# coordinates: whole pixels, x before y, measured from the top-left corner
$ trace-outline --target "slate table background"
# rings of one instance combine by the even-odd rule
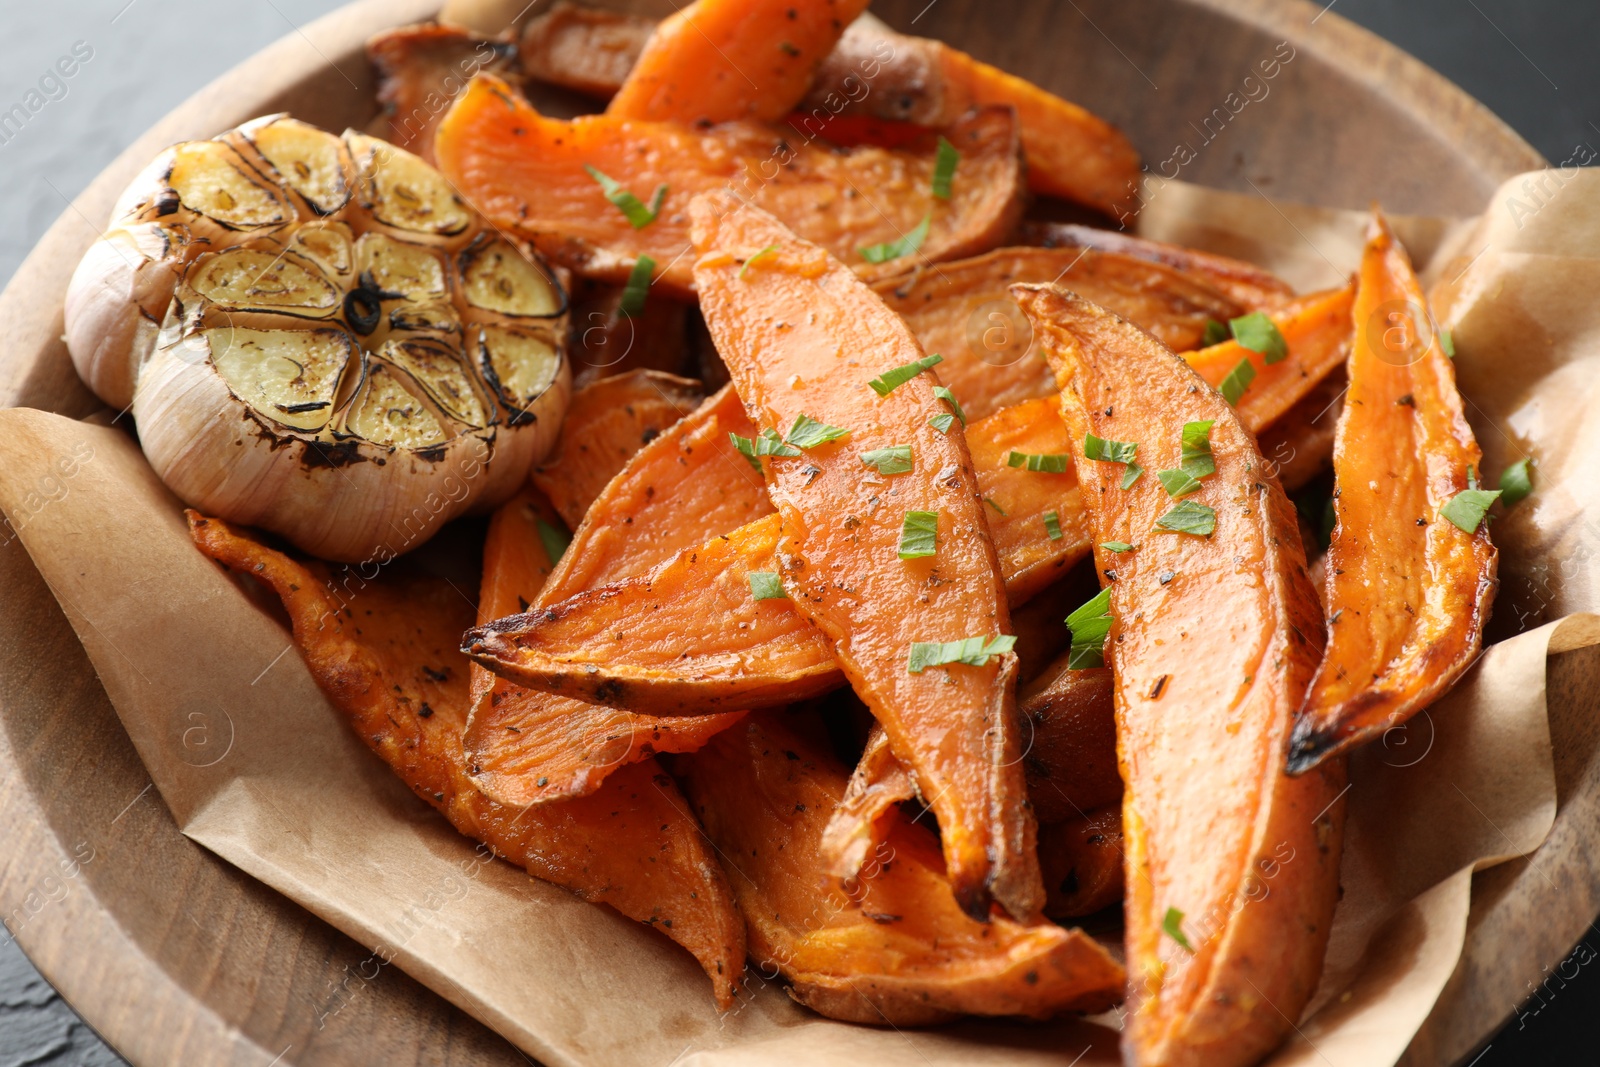
[[[340,5],[337,0],[0,0],[0,114],[22,99],[64,56],[76,58],[74,75],[49,86],[50,99],[15,136],[0,130],[0,285],[9,280],[28,251],[75,195],[136,135],[196,90],[260,48]],[[1593,54],[1600,41],[1600,4],[1593,0],[1334,0],[1331,9],[1387,38],[1450,78],[1501,116],[1548,159],[1559,164],[1584,145],[1593,159],[1600,142],[1600,67]],[[0,1067],[108,1067],[122,1063],[51,989],[8,935],[0,931]],[[1470,1067],[1514,1067],[1529,1063],[1600,1063],[1594,1019],[1600,1012],[1600,978],[1583,967],[1571,981],[1550,981],[1472,1063]],[[1600,927],[1591,926],[1585,944],[1600,946]],[[1579,947],[1574,960],[1594,959],[1596,952]]]

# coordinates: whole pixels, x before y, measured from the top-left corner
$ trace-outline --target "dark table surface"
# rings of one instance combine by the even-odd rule
[[[340,0],[80,0],[68,4],[0,0],[0,112],[24,98],[61,55],[91,53],[71,78],[49,87],[51,100],[19,134],[0,142],[0,281],[9,280],[24,256],[67,204],[129,141],[195,90],[249,55],[338,5]],[[1331,9],[1387,38],[1435,68],[1491,108],[1550,160],[1562,163],[1581,145],[1600,145],[1600,67],[1592,55],[1600,40],[1600,3],[1591,0],[1334,0]],[[0,1067],[108,1066],[122,1062],[55,994],[7,935],[0,935]],[[1489,1045],[1471,1067],[1595,1063],[1591,1038],[1600,1009],[1600,980],[1583,967],[1572,982],[1551,982]],[[1589,943],[1600,947],[1600,929],[1591,927]]]

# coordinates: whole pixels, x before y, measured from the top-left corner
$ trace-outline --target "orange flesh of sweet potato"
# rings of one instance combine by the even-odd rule
[[[630,918],[655,925],[696,957],[711,979],[719,1004],[729,1007],[745,955],[744,929],[731,892],[673,780],[652,759],[618,770],[592,795],[534,809],[516,809],[497,804],[475,789],[459,741],[468,710],[468,662],[456,652],[457,634],[472,617],[472,607],[443,579],[409,579],[389,569],[343,604],[327,592],[326,576],[263,546],[221,522],[188,512],[192,537],[203,552],[225,566],[265,583],[279,595],[293,625],[294,639],[313,676],[361,737],[422,800],[439,810],[452,825],[540,879],[565,887],[591,902],[608,904]]]
[[[845,880],[858,878],[899,820],[893,817],[899,804],[916,798],[919,794],[913,775],[894,755],[882,726],[875,723],[869,733],[865,747],[840,799],[834,807],[817,846],[817,852],[825,874],[832,878]]]
[[[525,76],[593,95],[609,96],[615,93],[634,64],[657,25],[650,19],[560,2],[547,11],[528,20],[519,39],[519,56]]]
[[[1327,470],[1331,462],[1337,423],[1342,410],[1347,378],[1342,368],[1337,368],[1273,423],[1258,433],[1259,447],[1271,470],[1286,491],[1293,492]]]
[[[1019,694],[1019,707],[1028,724],[1025,764],[1030,796],[1041,826],[1083,818],[1096,809],[1117,803],[1124,793],[1117,758],[1112,675],[1107,668],[1071,670],[1064,655]]]
[[[654,719],[595,703],[585,703],[519,687],[474,663],[471,682],[471,711],[462,742],[473,778],[486,795],[503,802],[522,806],[593,793],[608,774],[661,752],[693,751],[712,735],[738,721],[743,712]],[[543,602],[540,596],[553,570],[538,524],[560,522],[553,508],[530,486],[494,513],[486,541],[478,623]]]
[[[844,30],[867,6],[867,0],[788,0],[784,3],[752,3],[748,0],[695,0],[660,22],[607,108],[607,114],[620,118],[690,123],[741,120],[771,121],[784,115],[805,95],[818,66],[833,48]]]
[[[951,884],[968,915],[986,916],[992,898],[1016,918],[1032,918],[1043,902],[1018,756],[1013,686],[1017,660],[1011,652],[985,657],[985,662],[908,670],[913,643],[992,639],[1009,632],[1008,607],[977,481],[959,422],[943,434],[928,421],[946,410],[927,374],[919,374],[880,398],[866,382],[924,355],[911,332],[864,283],[823,249],[798,237],[770,214],[726,196],[701,198],[691,205],[698,258],[694,270],[704,316],[752,421],[786,433],[803,415],[848,431],[848,438],[814,446],[799,456],[764,459],[769,494],[779,513],[778,572],[793,603],[824,633],[857,694],[884,726],[895,753],[915,771],[938,817]],[[898,558],[903,516],[913,510],[937,514],[937,555],[907,560]],[[863,467],[861,452],[898,445],[912,447],[913,471],[885,477]],[[774,248],[749,272],[742,271],[739,251]]]
[[[1014,291],[1063,384],[1062,409],[1072,433],[1138,443],[1137,462],[1149,470],[1127,490],[1120,489],[1125,465],[1075,456],[1094,542],[1126,541],[1134,551],[1117,554],[1097,548],[1097,569],[1117,573],[1109,585],[1113,622],[1104,652],[1114,673],[1118,749],[1124,780],[1125,924],[1131,996],[1123,1055],[1130,1065],[1233,1067],[1254,1063],[1280,1041],[1309,999],[1318,979],[1337,893],[1345,767],[1337,758],[1296,779],[1285,774],[1292,720],[1321,654],[1320,608],[1306,572],[1294,510],[1263,467],[1252,437],[1226,402],[1159,342],[1106,311],[1049,286],[1017,286]],[[1174,506],[1154,472],[1179,466],[1181,429],[1189,421],[1213,421],[1209,439],[1216,469],[1187,500],[1215,509],[1215,531],[1209,536],[1163,531],[1155,523]],[[1162,929],[1170,914],[1192,951]]]
[[[1003,249],[873,284],[884,301],[905,319],[926,351],[944,356],[937,372],[942,382],[956,393],[971,420],[982,418],[1001,408],[1032,398],[1056,395],[1056,386],[1049,366],[1030,346],[1030,335],[1007,290],[1012,283],[1054,281],[1134,322],[1177,351],[1199,346],[1208,320],[1225,321],[1242,313],[1242,308],[1216,291],[1165,266],[1112,253],[1015,247]]]
[[[718,736],[699,752],[676,760],[689,797],[734,884],[746,919],[751,957],[763,975],[783,974],[795,999],[829,1017],[877,1025],[919,1025],[963,1014],[1045,1017],[1062,1011],[1100,1011],[1121,999],[1123,971],[1104,949],[1084,933],[1047,924],[1024,926],[999,916],[976,922],[956,907],[934,834],[892,810],[883,849],[849,893],[835,885],[824,888],[818,844],[829,815],[845,791],[846,772],[827,750],[778,713],[767,713]]]
[[[440,169],[461,193],[497,225],[527,237],[551,257],[588,277],[625,282],[640,254],[653,258],[656,282],[685,293],[692,289],[688,204],[697,193],[734,189],[871,278],[902,272],[913,264],[973,255],[995,245],[1015,223],[1023,207],[1022,166],[1012,117],[1001,109],[975,113],[944,132],[962,153],[964,175],[949,201],[933,198],[930,185],[935,162],[935,135],[930,131],[915,150],[890,151],[870,146],[846,151],[795,142],[793,134],[752,124],[730,123],[703,129],[676,124],[591,115],[568,121],[544,118],[496,78],[475,78],[441,123],[434,144]],[[668,188],[656,220],[636,230],[584,167],[592,165],[648,204],[659,184]],[[916,230],[925,216],[931,221],[919,251],[878,265],[867,261],[858,249],[901,239]],[[762,246],[732,250],[739,257],[753,256]]]
[[[366,50],[378,77],[378,99],[382,109],[376,133],[385,140],[433,162],[433,136],[451,101],[478,70],[512,78],[516,65],[516,48],[507,42],[478,37],[456,28],[426,22],[381,32],[367,41]]]
[[[1076,224],[1029,220],[1020,226],[1016,237],[1023,243],[1048,248],[1088,248],[1161,263],[1204,282],[1248,310],[1274,310],[1289,302],[1296,294],[1287,282],[1246,261],[1134,236],[1127,233]]]
[[[1338,425],[1334,456],[1336,525],[1327,557],[1328,650],[1296,723],[1292,767],[1298,771],[1383,733],[1444,693],[1477,656],[1496,582],[1497,555],[1484,520],[1469,534],[1441,515],[1441,508],[1467,487],[1482,457],[1463,412],[1452,365],[1422,317],[1427,306],[1408,259],[1381,216],[1374,218],[1361,266],[1355,311],[1356,339],[1349,363],[1349,390]]]
[[[938,41],[899,34],[869,16],[852,24],[818,71],[812,91],[800,105],[801,112],[861,114],[937,127],[948,124],[971,108],[1001,105],[1015,110],[1027,156],[1029,185],[1036,191],[1073,200],[1113,216],[1124,215],[1133,204],[1140,174],[1139,154],[1120,131],[1088,111]],[[964,159],[955,176],[958,185],[963,177]]]
[[[642,565],[629,579],[607,583],[595,573],[568,598],[546,597],[536,611],[482,625],[468,636],[467,645],[476,662],[532,688],[655,715],[693,714],[714,708],[748,708],[790,703],[826,692],[844,683],[831,643],[787,599],[754,600],[748,574],[778,571],[779,519],[771,516],[693,547],[651,573]],[[1041,399],[1004,409],[971,426],[966,435],[1009,603],[1016,607],[1045,588],[1091,550],[1075,475],[1014,469],[1005,462],[1010,450],[1064,455],[1071,446],[1054,401]],[[1056,513],[1061,537],[1052,539],[1044,516]],[[727,429],[751,438],[755,430],[726,419]],[[617,531],[631,545],[641,531]],[[685,648],[684,634],[702,635]],[[748,470],[742,457],[729,460]],[[762,493],[762,511],[771,510]]]
[[[1121,901],[1123,897],[1123,840],[1120,805],[1112,805],[1071,821],[1040,827],[1040,858],[1047,891],[1046,916],[1058,920],[1093,914]]]
[[[531,473],[531,482],[545,494],[570,529],[578,527],[593,500],[640,446],[657,436],[700,405],[704,398],[698,382],[658,371],[640,370],[596,380],[572,395],[553,453]]]
[[[1233,339],[1196,351],[1184,353],[1184,359],[1209,384],[1217,387],[1242,360],[1248,359],[1257,374],[1234,405],[1239,418],[1248,430],[1259,433],[1307,395],[1329,373],[1344,364],[1352,345],[1351,310],[1355,295],[1354,283],[1345,287],[1304,297],[1270,314],[1286,344],[1288,356],[1269,364],[1264,354],[1249,349]]]

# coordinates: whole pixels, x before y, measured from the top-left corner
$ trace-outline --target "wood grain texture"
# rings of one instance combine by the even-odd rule
[[[0,839],[0,912],[40,969],[87,1020],[134,1064],[322,1064],[350,1063],[511,1064],[528,1062],[511,1046],[392,967],[360,979],[369,951],[183,838],[162,806],[60,609],[19,544],[0,526]],[[1375,196],[1395,212],[1475,213],[1498,182],[1543,160],[1488,112],[1425,67],[1333,14],[1297,0],[1016,0],[1001,14],[982,0],[880,0],[873,10],[900,30],[937,36],[1084,104],[1122,126],[1156,169],[1184,139],[1201,146],[1181,178],[1230,189],[1340,207],[1361,207]],[[179,139],[209,135],[255,115],[282,109],[334,129],[365,123],[373,111],[371,77],[360,44],[370,32],[429,14],[436,0],[365,0],[291,35],[205,89],[135,142],[50,229],[0,298],[0,405],[29,405],[81,417],[98,406],[74,375],[61,342],[61,295],[74,264],[96,235],[117,193],[154,152]],[[1600,831],[1600,742],[1586,716],[1596,665],[1565,667],[1579,652],[1559,659],[1550,686],[1563,806],[1551,842],[1534,858],[1480,876],[1467,958],[1411,1054],[1415,1064],[1451,1063],[1480,1043],[1569,948],[1600,905],[1600,872],[1585,852]],[[1265,98],[1247,106],[1206,144],[1194,128],[1284,39],[1296,50]],[[94,851],[69,879],[61,871],[82,845]],[[674,5],[646,0],[633,6],[661,16]]]

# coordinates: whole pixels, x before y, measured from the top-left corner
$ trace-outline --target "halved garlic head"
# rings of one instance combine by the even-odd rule
[[[495,506],[517,488],[554,440],[571,386],[564,352],[566,296],[557,277],[537,254],[498,235],[422,159],[361,133],[337,137],[283,116],[267,116],[208,141],[183,143],[162,154],[122,197],[112,226],[80,264],[67,297],[67,341],[80,374],[108,404],[133,409],[144,451],[159,476],[188,504],[219,517],[276,531],[315,556],[344,561],[386,560],[417,546],[458,513]]]

